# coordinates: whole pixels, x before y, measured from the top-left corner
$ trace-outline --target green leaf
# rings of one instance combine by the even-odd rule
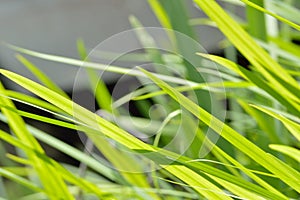
[[[167,72],[168,71],[164,68],[165,64],[164,60],[160,51],[157,47],[156,43],[153,37],[146,31],[141,23],[134,16],[130,16],[129,18],[131,25],[135,28],[134,30],[136,34],[137,37],[144,48],[151,61],[154,65],[154,68],[158,74],[165,74],[171,76],[171,74]],[[164,109],[169,110],[168,101],[165,97],[156,97],[152,99],[154,102],[162,105],[166,105]],[[147,92],[152,92],[156,90],[158,88],[155,86],[146,84],[144,80],[141,78],[138,80],[144,85],[147,90]],[[143,104],[142,107],[145,107],[145,104]]]

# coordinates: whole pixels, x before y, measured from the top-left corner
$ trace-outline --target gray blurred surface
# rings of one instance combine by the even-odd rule
[[[130,29],[130,25],[128,21],[128,16],[132,14],[136,16],[145,26],[157,27],[159,24],[147,4],[146,0],[25,0],[0,0],[0,40],[26,48],[42,52],[74,58],[78,58],[76,47],[76,39],[82,38],[90,50],[102,41],[117,33]],[[41,60],[35,58],[27,57],[66,90],[72,90],[74,79],[78,68]],[[33,78],[30,74],[23,66],[18,63],[14,57],[14,52],[3,46],[0,47],[0,61],[1,67],[17,72],[28,77]],[[197,29],[201,35],[204,47],[210,50],[215,49],[216,41],[220,39],[220,34],[212,28],[201,28]],[[192,11],[193,18],[201,15],[200,11],[192,6],[188,9]]]

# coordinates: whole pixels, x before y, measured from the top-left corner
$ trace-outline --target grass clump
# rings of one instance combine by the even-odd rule
[[[195,5],[209,17],[204,19],[190,19],[183,1],[160,0],[148,0],[149,4],[162,26],[167,29],[166,34],[173,48],[173,53],[161,51],[157,42],[143,25],[132,15],[130,20],[139,41],[145,49],[142,53],[130,53],[119,59],[135,62],[141,58],[155,64],[152,71],[142,67],[130,69],[117,66],[108,66],[87,60],[88,55],[82,40],[78,41],[79,60],[41,53],[10,45],[8,46],[18,52],[16,58],[34,74],[40,83],[35,82],[23,76],[0,68],[0,74],[31,92],[34,96],[8,90],[0,85],[0,103],[1,109],[0,120],[8,125],[10,131],[0,130],[2,144],[11,144],[16,150],[15,154],[8,153],[0,161],[6,164],[0,167],[3,188],[0,192],[2,198],[17,198],[12,194],[8,195],[11,187],[21,187],[23,191],[21,199],[234,199],[298,199],[300,191],[299,151],[300,127],[299,47],[295,42],[299,39],[299,26],[295,17],[291,13],[299,14],[292,1],[226,1],[228,10],[211,0],[194,0]],[[24,55],[77,66],[86,71],[91,90],[94,94],[97,105],[101,110],[101,116],[77,104],[57,85],[24,56]],[[222,43],[225,56],[212,55],[198,51],[194,43],[186,42],[205,39],[205,35],[198,39],[194,27],[199,25],[212,26],[220,30],[226,38]],[[83,133],[87,138],[86,144],[87,150],[82,151],[25,122],[23,118],[28,118]],[[111,95],[105,83],[96,75],[99,70],[131,76],[137,79],[141,86],[136,90],[117,98]],[[49,157],[41,146],[39,140],[79,161],[80,166],[74,166],[59,162]],[[17,108],[13,102],[20,102],[47,112],[53,117],[34,114]],[[127,114],[122,105],[133,101],[139,110],[139,115],[132,117]],[[239,18],[232,13],[232,6],[246,6],[246,20]],[[248,64],[242,64],[237,60],[241,55]],[[221,110],[225,109],[224,101],[227,105],[227,112],[222,114]],[[184,40],[182,34],[192,39]],[[180,78],[174,69],[180,71]],[[153,108],[152,104],[161,105]]]

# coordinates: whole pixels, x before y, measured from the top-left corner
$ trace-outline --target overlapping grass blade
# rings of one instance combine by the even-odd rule
[[[31,133],[38,139],[43,142],[68,155],[77,160],[85,163],[92,169],[104,176],[114,181],[119,181],[116,177],[116,173],[106,166],[101,164],[97,160],[90,156],[85,154],[81,151],[75,148],[44,132],[32,126],[28,125],[26,125],[26,126],[30,132]],[[0,120],[4,122],[7,122],[6,118],[1,114],[0,115]],[[81,130],[84,131],[86,130]]]
[[[37,79],[43,84],[50,89],[60,94],[65,97],[68,97],[68,95],[59,87],[44,73],[32,63],[30,61],[20,54],[17,54],[16,57]]]
[[[62,167],[62,166],[52,159],[48,157],[42,152],[40,153],[36,153],[36,156],[45,163],[49,165],[54,167],[56,170],[56,174],[58,174],[71,183],[77,185],[81,187],[88,192],[91,192],[99,196],[103,194],[99,188],[92,183],[89,182],[83,179],[77,177]],[[6,132],[0,130],[1,136],[0,134],[0,138],[17,147],[27,152],[31,152],[34,153],[33,149],[27,145],[23,144],[19,139],[15,138],[7,133],[4,133]],[[56,199],[62,197],[61,194],[56,194],[46,193],[51,197]],[[68,199],[73,199],[73,197],[69,195]],[[29,163],[34,166],[34,164],[30,162],[27,163]],[[60,186],[62,185],[57,185]]]
[[[205,90],[218,92],[224,92],[217,89],[219,88],[224,88],[222,87],[229,88],[246,88],[254,85],[253,84],[248,82],[246,82],[240,81],[242,82],[225,81],[227,82],[222,82],[202,83],[201,85],[201,83],[194,86],[186,87],[187,86],[173,87],[179,92],[183,92],[197,90]],[[164,95],[167,93],[166,92],[159,90],[161,91],[157,91],[145,94],[138,95],[134,95],[132,98],[132,100],[141,100],[150,98],[156,96],[160,95]]]
[[[238,198],[245,199],[252,199],[259,200],[263,200],[266,199],[254,193],[250,192],[249,191],[242,188],[229,182],[223,180],[219,178],[209,175],[208,176],[217,182],[221,185],[229,190],[229,191],[238,196]]]
[[[272,0],[267,0],[269,1],[269,5],[268,10],[270,10],[279,15],[296,23],[299,23],[300,13],[299,8],[295,7],[295,2],[291,1],[288,3],[280,1]]]
[[[283,197],[269,190],[265,189],[238,177],[229,174],[212,166],[210,166],[201,162],[192,162],[193,160],[183,156],[179,157],[178,156],[178,155],[172,152],[164,150],[165,149],[160,149],[159,153],[166,156],[166,158],[173,158],[177,162],[183,165],[187,166],[195,171],[199,171],[207,173],[220,178],[241,187],[258,194],[266,198],[275,199],[286,199],[286,197]],[[162,162],[161,161],[159,155],[158,154],[156,159],[155,157],[154,160],[158,163]]]
[[[247,29],[251,35],[263,41],[266,41],[267,37],[266,22],[264,13],[261,12],[250,6],[246,6],[247,25]],[[264,7],[263,6],[265,1],[263,0],[251,0],[251,2],[250,3]]]
[[[46,109],[50,111],[59,113],[63,113],[64,112],[60,109],[56,107],[49,103],[32,96],[15,91],[10,90],[6,90],[1,92],[1,95],[3,95],[3,97],[11,97],[12,100],[17,100],[21,102],[27,102],[27,104],[29,104],[42,108]]]
[[[148,152],[156,152],[154,157],[150,157],[158,164],[163,163],[171,159],[177,160],[176,159],[180,158],[178,161],[184,165],[187,165],[195,169],[200,170],[236,184],[248,189],[249,190],[257,193],[263,196],[270,197],[277,199],[282,199],[279,196],[271,192],[267,192],[267,191],[255,185],[241,179],[235,177],[219,170],[202,163],[185,163],[190,159],[181,157],[175,153],[170,152],[163,149],[157,149],[140,141],[125,131],[110,123],[91,112],[86,110],[78,105],[50,90],[26,78],[9,71],[5,70],[0,70],[2,74],[9,78],[15,82],[21,85],[25,88],[48,101],[58,107],[64,110],[71,115],[72,115],[82,122],[99,130],[99,133],[100,134],[89,134],[89,136],[92,140],[96,140],[100,137],[104,137],[100,133],[101,132],[105,135],[124,145],[130,149],[137,151]]]
[[[205,178],[184,166],[178,165],[168,165],[170,166],[165,166],[165,169],[183,181],[189,186],[191,187],[204,197],[208,199],[221,200],[232,200],[232,198],[230,198],[228,194],[227,194],[219,188],[213,183],[209,181]]]
[[[252,7],[255,8],[255,9],[265,13],[281,21],[281,22],[285,23],[299,31],[300,31],[300,25],[297,24],[288,20],[287,19],[276,14],[270,11],[265,9],[259,5],[255,3],[248,0],[239,0],[241,1],[247,5]]]
[[[43,184],[47,193],[52,200],[57,195],[66,198],[73,199],[67,188],[67,185],[59,174],[57,174],[54,168],[41,160],[35,154],[31,152],[26,152],[28,157],[32,161],[41,181]],[[2,113],[7,116],[9,126],[14,133],[17,137],[22,139],[25,144],[33,148],[36,152],[40,152],[40,153],[44,152],[40,145],[35,139],[28,131],[23,120],[19,115],[4,108],[2,108]],[[13,103],[8,99],[0,97],[0,103],[10,107],[15,108]],[[0,82],[0,92],[5,90]],[[50,172],[52,175],[50,178],[48,175]]]
[[[288,119],[272,111],[262,107],[263,106],[251,105],[253,107],[281,121],[285,126],[298,141],[300,141],[300,126],[299,124]]]
[[[103,64],[91,62],[83,61],[75,59],[47,54],[41,53],[34,51],[22,48],[12,45],[7,45],[11,48],[21,53],[46,60],[62,63],[74,66],[81,67],[89,68],[98,70],[110,72],[120,74],[125,74],[129,76],[132,76],[145,77],[145,75],[139,71],[134,69],[129,69],[111,65],[109,66]],[[168,76],[160,74],[155,74],[158,76],[163,80],[168,82],[180,84],[185,85],[194,85],[198,83],[196,82],[187,80],[179,78],[172,76]]]
[[[0,174],[1,176],[16,182],[17,183],[18,183],[32,190],[33,191],[37,192],[41,192],[44,193],[44,190],[39,187],[26,179],[22,177],[17,175],[14,173],[4,169],[4,168],[1,167],[0,170]]]
[[[295,88],[299,89],[298,83],[292,77],[264,50],[238,25],[238,23],[233,20],[215,1],[202,0],[194,0],[197,5],[214,21],[218,24],[218,28],[222,31],[237,49],[243,54],[262,76],[272,84],[277,87],[284,91],[285,87],[280,84],[268,71],[272,71],[273,73],[277,74],[279,78]],[[288,91],[287,91],[291,97],[296,95]]]
[[[86,70],[88,74],[92,94],[96,96],[95,97],[99,107],[102,109],[104,109],[110,112],[112,110],[111,106],[112,100],[111,96],[105,84],[98,75],[97,70],[90,68],[86,68]],[[88,60],[88,55],[83,40],[78,40],[77,42],[77,46],[80,57],[84,62],[87,62]]]
[[[214,145],[212,149],[212,153],[218,158],[222,158],[222,160],[228,161],[234,165],[235,167],[239,169],[243,172],[249,177],[257,183],[268,190],[273,192],[282,198],[285,198],[285,196],[280,192],[268,183],[259,177],[258,174],[261,174],[265,175],[270,176],[270,174],[266,174],[262,172],[255,171],[248,169],[240,163],[239,162],[239,161],[235,159],[224,151],[219,147],[215,145]],[[206,140],[208,146],[209,145],[213,145],[210,140]],[[241,177],[241,174],[232,173],[237,177]],[[230,187],[226,189],[229,189],[230,191],[231,187]],[[225,189],[227,185],[224,185]]]
[[[237,73],[242,77],[256,85],[258,87],[264,90],[272,96],[283,105],[291,112],[295,114],[295,115],[300,114],[299,98],[293,95],[293,99],[285,98],[283,97],[283,93],[284,94],[288,95],[288,93],[292,94],[291,93],[288,89],[284,87],[284,88],[280,87],[280,88],[275,87],[271,84],[262,79],[261,76],[256,73],[254,73],[245,69],[237,64],[227,59],[212,55],[198,54],[200,55],[209,59],[210,59],[215,62],[226,67],[231,70],[235,71]]]
[[[238,101],[238,102],[246,112],[254,118],[261,129],[262,130],[267,134],[270,139],[270,140],[272,143],[276,143],[280,142],[280,138],[279,137],[276,133],[275,123],[274,122],[274,118],[271,117],[265,114],[264,114],[248,105],[249,104],[241,100]]]
[[[103,131],[106,134],[111,138],[122,143],[130,148],[143,149],[150,149],[144,143],[137,139],[133,136],[120,129],[116,126],[106,121],[99,116],[85,109],[77,104],[42,86],[26,78],[9,71],[1,69],[1,73],[28,90],[32,92],[51,103],[56,106],[62,109],[67,113],[73,116],[78,120],[84,123],[93,127],[101,132]]]
[[[97,143],[97,147],[102,153],[116,168],[120,170],[120,174],[122,174],[127,181],[131,184],[142,187],[149,187],[151,186],[147,183],[146,176],[144,176],[138,162],[136,161],[124,152],[120,151],[112,146],[108,141],[104,139],[98,138]],[[92,93],[95,94],[96,99],[100,108],[108,112],[112,112],[113,108],[111,106],[113,100],[104,82],[97,75],[97,70],[87,68],[88,76],[90,81],[91,89]],[[77,44],[79,53],[82,60],[87,61],[88,57],[85,46],[83,41],[79,40]],[[153,196],[152,198],[158,198]]]
[[[165,63],[161,53],[159,48],[158,49],[155,41],[153,37],[146,31],[141,23],[133,16],[129,16],[129,20],[131,24],[135,29],[134,28],[137,37],[144,48],[146,53],[149,57],[151,62],[154,64],[154,70],[160,74],[165,74],[170,75],[167,71],[165,67]],[[168,100],[164,97],[156,97],[152,100],[156,103],[158,103],[162,105],[166,105],[164,109],[169,110]],[[156,86],[148,85],[147,85],[145,81],[141,78],[140,81],[146,88],[145,89],[149,90],[146,92],[152,92],[156,90],[157,88]],[[142,105],[145,106],[145,104]]]
[[[268,154],[261,149],[257,146],[242,136],[234,130],[222,122],[211,115],[206,111],[181,94],[164,82],[150,73],[142,69],[141,69],[148,77],[160,87],[168,93],[172,98],[180,103],[184,107],[202,121],[213,129],[234,146],[242,152],[251,158],[256,162],[265,168],[278,177],[287,184],[300,193],[300,186],[297,184],[300,180],[300,173],[273,156]],[[264,162],[266,158],[268,158],[268,162]]]
[[[159,0],[148,0],[148,2],[154,13],[157,17],[162,26],[163,27],[167,29],[172,30],[172,25],[170,21],[169,17],[166,11],[162,5]],[[168,35],[173,44],[176,44],[176,38],[173,32],[168,32]]]

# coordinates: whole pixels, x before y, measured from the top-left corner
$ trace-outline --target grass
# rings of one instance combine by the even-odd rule
[[[215,0],[194,0],[195,5],[206,13],[207,19],[191,19],[183,1],[147,0],[162,27],[168,29],[167,34],[173,48],[173,52],[163,52],[158,49],[160,45],[136,17],[130,15],[129,20],[134,28],[137,38],[145,50],[143,53],[131,53],[123,60],[132,62],[144,60],[155,64],[152,71],[139,67],[131,69],[97,63],[88,60],[87,51],[83,41],[79,40],[77,44],[79,59],[74,59],[37,52],[11,45],[6,45],[17,52],[16,57],[37,79],[39,83],[8,70],[0,69],[0,74],[35,95],[31,96],[7,89],[0,85],[0,120],[8,125],[8,129],[0,130],[1,148],[6,157],[1,157],[0,182],[4,187],[0,191],[0,197],[6,199],[204,199],[300,199],[300,174],[299,170],[300,152],[300,127],[299,46],[293,42],[299,39],[298,9],[294,5],[294,1],[225,1],[232,6],[221,7]],[[92,112],[77,104],[56,84],[30,61],[29,56],[51,61],[68,64],[74,67],[81,67],[86,70],[90,87],[103,116]],[[222,57],[201,52],[194,43],[182,38],[182,33],[201,43],[205,36],[196,37],[195,26],[211,26],[220,30],[227,39],[222,42],[226,56]],[[82,151],[25,122],[24,117],[76,131],[83,132],[88,138],[86,145],[89,149]],[[95,76],[100,69],[137,78],[143,86],[117,99],[111,95],[104,82]],[[49,157],[40,144],[41,141],[79,161],[80,166],[72,166],[65,163],[60,163]],[[15,102],[26,104],[51,114],[51,118],[20,110],[15,106]],[[128,116],[121,105],[134,101],[139,109],[141,116]],[[246,21],[234,16],[234,6],[246,6]],[[240,54],[250,64],[241,66],[237,59]],[[134,132],[139,132],[147,136],[147,140],[143,141],[135,136]],[[12,154],[4,147],[9,143],[17,150]],[[21,188],[19,194],[14,194],[10,188]],[[270,20],[276,21],[277,26],[270,26]],[[174,68],[180,70],[180,76],[174,72]],[[102,52],[106,55],[114,55],[113,52]],[[96,149],[101,155],[93,153],[92,149]],[[154,108],[149,102],[160,105]],[[223,105],[227,102],[228,108]]]

